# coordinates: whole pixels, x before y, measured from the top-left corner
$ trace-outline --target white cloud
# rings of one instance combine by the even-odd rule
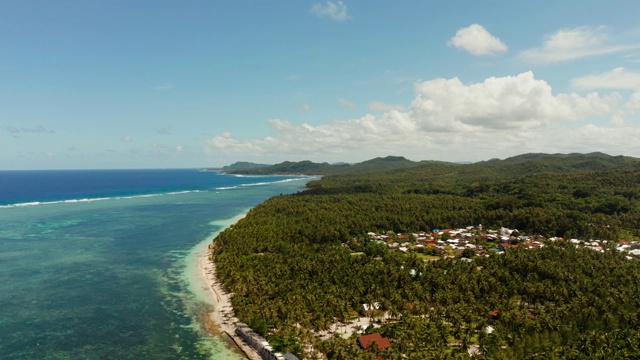
[[[183,153],[184,151],[184,147],[180,145],[177,145],[175,148],[175,152],[178,153]]]
[[[538,64],[546,64],[569,61],[592,56],[606,55],[616,53],[637,49],[638,45],[613,44],[606,28],[602,26],[593,28],[589,27],[579,27],[559,30],[558,32],[548,37],[541,48],[535,48],[524,51],[520,53],[520,57],[526,61]]]
[[[623,67],[618,67],[608,72],[576,78],[571,81],[572,86],[579,89],[632,89],[630,90],[640,89],[640,72],[629,71],[624,69]]]
[[[410,113],[423,128],[430,131],[438,131],[518,128],[525,129],[540,127],[552,121],[583,119],[588,116],[606,114],[615,103],[615,99],[600,97],[596,94],[590,94],[584,97],[576,94],[560,94],[554,96],[550,85],[542,80],[536,80],[532,72],[527,72],[514,76],[510,76],[498,78],[492,77],[479,84],[463,85],[459,79],[438,79],[421,83],[416,85],[418,95],[411,105]]]
[[[291,123],[285,120],[275,119],[268,119],[267,122],[271,128],[278,130],[287,130],[291,128]]]
[[[237,140],[231,133],[227,132],[223,132],[223,133],[210,139],[206,141],[207,146],[205,148],[205,152],[209,153],[209,154],[218,152],[219,151],[226,152],[245,153],[251,153],[252,151],[259,152],[257,146],[252,144],[248,142],[243,143]]]
[[[454,37],[449,41],[448,45],[453,46],[459,49],[463,49],[473,55],[496,55],[508,52],[508,46],[498,38],[489,33],[482,25],[477,24],[473,24],[468,27],[459,29]]]
[[[337,99],[338,105],[339,103],[342,107],[349,108],[355,108],[356,104],[352,102],[343,97]]]
[[[347,13],[347,7],[341,0],[335,1],[328,1],[324,4],[320,3],[315,3],[309,11],[319,17],[327,17],[333,20],[338,21],[344,21],[351,18]]]
[[[158,134],[166,135],[170,135],[172,134],[171,130],[170,130],[166,128],[163,127],[159,128],[154,128],[154,131]]]
[[[561,135],[555,133],[554,138],[561,142],[563,136],[566,144],[570,144],[579,151],[584,152],[590,152],[599,151],[613,155],[623,154],[628,155],[639,154],[636,144],[628,139],[640,138],[640,128],[636,126],[625,125],[621,126],[607,127],[598,126],[593,124],[588,124],[572,131],[566,131]]]
[[[119,139],[123,142],[133,142],[133,138],[132,137],[127,135],[128,136],[124,136]]]
[[[436,79],[415,84],[416,97],[406,110],[390,108],[375,115],[370,114],[350,120],[333,120],[320,125],[298,124],[282,119],[268,119],[268,125],[277,133],[271,137],[239,140],[227,131],[206,141],[205,150],[208,154],[228,153],[244,158],[285,160],[350,161],[400,153],[415,159],[478,160],[533,151],[538,152],[561,151],[563,146],[589,149],[580,138],[574,138],[573,143],[564,142],[561,135],[572,132],[587,120],[610,120],[620,115],[619,95],[601,96],[595,93],[584,95],[572,93],[554,94],[550,85],[543,80],[536,79],[530,71],[515,76],[493,77],[479,83],[464,84],[458,79]],[[618,122],[616,131],[600,130],[610,138],[617,138],[617,132],[629,124]]]
[[[307,103],[303,103],[300,107],[303,111],[310,111],[312,110],[311,106]]]
[[[370,102],[368,105],[370,110],[377,112],[382,112],[394,110],[398,111],[402,111],[404,110],[404,106],[400,105],[395,105],[387,104],[383,102]]]
[[[627,112],[628,110],[628,113],[633,114],[635,113],[637,109],[640,109],[640,90],[638,90],[631,95],[628,100],[624,107]]]

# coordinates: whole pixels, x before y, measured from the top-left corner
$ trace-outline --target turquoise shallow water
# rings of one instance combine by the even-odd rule
[[[197,269],[186,262],[192,261],[194,249],[230,222],[232,218],[274,195],[299,191],[308,179],[301,179],[296,181],[264,184],[220,190],[166,194],[162,196],[123,198],[95,202],[61,203],[35,206],[0,208],[0,359],[237,359],[241,357],[217,338],[205,335],[196,318],[204,305],[190,287],[189,280]]]

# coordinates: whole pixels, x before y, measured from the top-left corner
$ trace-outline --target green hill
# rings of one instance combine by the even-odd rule
[[[408,160],[406,158],[397,156],[389,156],[383,158],[379,157],[359,163],[354,164],[340,163],[336,164],[322,163],[317,163],[306,160],[307,161],[294,162],[286,161],[275,165],[250,168],[242,168],[225,170],[225,172],[235,174],[255,175],[260,174],[275,174],[279,175],[286,174],[315,175],[331,175],[336,174],[359,173],[386,170],[401,169],[411,167],[418,166],[422,163]]]

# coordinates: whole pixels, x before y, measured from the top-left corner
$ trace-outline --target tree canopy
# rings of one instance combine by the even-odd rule
[[[307,191],[272,198],[251,210],[247,217],[215,238],[214,257],[222,284],[233,293],[232,303],[240,319],[278,341],[280,348],[304,357],[302,344],[312,344],[331,359],[399,358],[403,356],[410,359],[465,357],[472,348],[477,357],[506,359],[523,358],[621,358],[638,356],[640,333],[640,261],[615,251],[600,252],[576,248],[570,241],[550,243],[538,250],[510,249],[504,254],[475,258],[469,263],[453,257],[427,262],[413,253],[404,254],[367,241],[367,231],[406,233],[481,224],[491,228],[507,227],[519,229],[520,233],[616,241],[640,237],[640,160],[596,153],[561,155],[528,154],[518,157],[466,165],[433,162],[403,169],[330,176],[311,182]],[[367,352],[359,350],[353,338],[323,340],[313,335],[335,323],[347,321],[361,305],[380,301],[388,319],[377,331],[391,340],[391,348]],[[362,244],[362,253],[355,253],[341,244],[355,241]]]

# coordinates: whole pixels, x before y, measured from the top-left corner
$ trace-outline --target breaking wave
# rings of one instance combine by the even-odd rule
[[[155,197],[169,195],[176,195],[201,192],[207,192],[207,190],[188,190],[184,191],[177,191],[164,193],[121,196],[104,197],[88,198],[72,199],[52,201],[37,201],[20,203],[0,205],[0,208],[8,208],[25,207],[45,205],[62,204],[85,203],[89,203],[101,201],[116,200],[126,199],[145,198]]]
[[[245,188],[245,187],[262,186],[279,183],[285,183],[304,180],[308,180],[316,177],[310,177],[306,176],[304,177],[292,178],[274,181],[264,182],[253,183],[234,185],[235,186],[221,187],[216,188],[216,190],[229,190]]]

